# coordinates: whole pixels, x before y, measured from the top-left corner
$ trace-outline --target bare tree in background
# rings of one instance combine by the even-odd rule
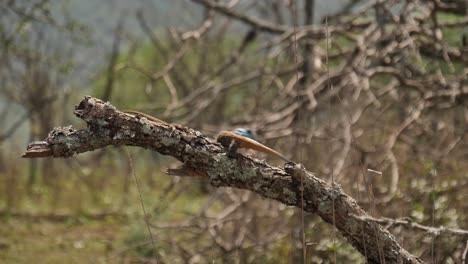
[[[64,37],[68,34],[72,38],[75,32],[81,32],[79,37],[85,37],[84,31],[79,24],[66,18],[51,15],[51,3],[47,0],[26,2],[22,1],[3,1],[0,5],[0,80],[1,84],[0,93],[5,102],[1,113],[2,123],[6,124],[0,132],[0,143],[11,139],[21,125],[29,123],[29,140],[44,138],[57,119],[65,117],[55,110],[70,94],[70,74],[73,68],[73,48]],[[29,166],[29,174],[28,185],[30,190],[37,180],[37,173],[46,176],[42,179],[49,184],[53,184],[54,168],[52,160],[46,160],[47,165],[39,167],[38,161],[31,160]],[[7,117],[13,122],[7,121]]]

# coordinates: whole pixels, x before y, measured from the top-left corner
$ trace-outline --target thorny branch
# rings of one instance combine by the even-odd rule
[[[439,227],[434,227],[422,225],[414,222],[410,218],[394,219],[382,217],[380,218],[372,218],[370,217],[365,219],[374,221],[379,223],[385,225],[387,229],[391,227],[399,226],[403,226],[407,228],[421,230],[425,232],[429,235],[440,236],[440,235],[455,236],[460,236],[461,238],[468,239],[468,231],[460,229],[453,228]]]

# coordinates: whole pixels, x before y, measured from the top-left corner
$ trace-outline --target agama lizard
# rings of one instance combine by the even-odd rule
[[[239,148],[243,148],[250,149],[262,152],[267,154],[281,159],[287,162],[291,161],[283,155],[272,149],[256,141],[251,131],[247,129],[243,128],[237,128],[231,131],[221,131],[217,137],[217,141],[226,148],[228,152],[228,156],[234,156]]]
[[[217,136],[217,141],[226,148],[228,152],[228,156],[235,157],[237,150],[240,148],[250,149],[262,152],[267,154],[281,159],[287,162],[291,161],[283,155],[272,149],[256,141],[252,133],[249,129],[241,128],[237,128],[231,131],[221,131]],[[137,116],[142,116],[153,122],[157,123],[168,124],[168,123],[164,121],[152,116],[138,111],[130,110],[123,110],[123,112],[129,114]]]
[[[287,162],[291,162],[288,158],[274,150],[256,141],[251,131],[247,129],[243,128],[237,128],[231,131],[221,131],[217,137],[217,141],[226,148],[229,157],[235,157],[238,149],[243,148],[255,150],[277,157]],[[165,172],[169,175],[186,176],[194,177],[192,176],[200,176],[208,178],[209,176],[204,172],[199,172],[192,168],[185,165],[183,165],[175,169],[169,169]]]

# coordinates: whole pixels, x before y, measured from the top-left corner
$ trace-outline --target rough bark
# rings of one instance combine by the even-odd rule
[[[199,173],[208,177],[212,185],[219,187],[231,187],[249,190],[288,205],[301,208],[301,186],[303,186],[304,211],[315,213],[328,223],[333,224],[348,241],[372,263],[423,263],[420,259],[412,255],[399,245],[393,236],[379,224],[369,219],[369,215],[349,196],[337,185],[331,186],[297,164],[287,163],[284,168],[273,167],[264,162],[240,155],[236,158],[229,158],[221,145],[214,140],[193,129],[174,124],[160,124],[152,122],[143,117],[134,117],[119,111],[110,104],[91,97],[85,97],[75,109],[75,114],[87,123],[87,129],[75,130],[71,126],[55,128],[45,141],[31,143],[23,156],[28,158],[49,156],[58,157],[67,157],[112,145],[122,145],[137,146],[151,149],[165,155],[170,155],[183,162],[186,167],[195,169]]]

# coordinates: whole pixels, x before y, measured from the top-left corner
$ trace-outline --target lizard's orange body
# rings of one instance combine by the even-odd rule
[[[281,159],[287,162],[291,162],[288,158],[274,150],[254,140],[247,137],[242,136],[229,131],[221,131],[217,137],[217,141],[221,143],[224,147],[232,147],[232,140],[237,141],[235,148],[242,148],[256,150]]]

